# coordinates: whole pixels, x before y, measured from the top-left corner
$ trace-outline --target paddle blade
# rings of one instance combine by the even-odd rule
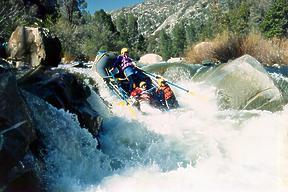
[[[205,101],[209,100],[209,99],[206,95],[200,94],[194,91],[189,90],[187,93],[188,93],[188,95],[199,98],[202,100],[206,100]]]
[[[135,107],[134,107],[131,105],[126,103],[126,101],[121,101],[116,104],[121,107],[123,110],[124,111],[128,111],[131,118],[136,118],[137,113]]]
[[[122,107],[127,105],[126,101],[123,100],[123,101],[118,102],[118,106],[121,106]]]
[[[193,91],[189,90],[187,93],[192,96],[196,96],[196,93]]]

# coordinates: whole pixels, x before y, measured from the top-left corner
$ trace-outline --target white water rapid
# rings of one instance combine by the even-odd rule
[[[163,113],[156,110],[147,115],[137,114],[131,114],[130,110],[116,107],[120,100],[115,96],[100,79],[96,78],[98,83],[100,96],[111,104],[113,113],[109,113],[98,96],[94,95],[90,98],[93,105],[100,107],[104,117],[102,135],[100,136],[101,150],[94,148],[97,143],[85,129],[81,129],[77,123],[73,122],[73,116],[63,111],[57,111],[55,115],[64,120],[62,126],[67,126],[66,131],[44,133],[51,136],[57,134],[62,138],[50,144],[51,148],[56,146],[62,150],[55,149],[47,153],[51,169],[44,173],[51,191],[115,192],[213,192],[288,192],[288,105],[281,111],[272,113],[268,111],[244,111],[228,110],[222,111],[218,110],[217,103],[214,89],[188,80],[175,82],[192,90],[196,94],[190,95],[173,88],[180,105],[180,109]],[[82,72],[95,78],[94,74],[87,69]],[[64,123],[70,117],[70,123]]]

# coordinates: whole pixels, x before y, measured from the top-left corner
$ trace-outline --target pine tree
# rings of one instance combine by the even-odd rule
[[[71,23],[76,24],[81,16],[81,11],[87,7],[87,4],[85,0],[58,0],[58,2],[60,6],[60,11],[61,15]]]
[[[276,0],[268,11],[264,18],[263,22],[260,25],[261,30],[264,34],[265,36],[269,38],[274,37],[288,37],[288,1],[286,0]]]
[[[147,45],[145,37],[141,34],[139,36],[138,43],[136,48],[139,52],[141,54],[147,49]]]
[[[172,55],[172,41],[170,37],[165,31],[166,30],[162,30],[161,32],[160,30],[159,37],[159,53],[163,58],[165,60],[169,59]]]
[[[227,20],[229,20],[228,27],[229,31],[235,34],[242,36],[244,36],[248,34],[250,30],[249,22],[250,20],[250,13],[249,4],[245,2],[242,2],[239,7],[237,7],[230,11],[227,16],[228,16]]]
[[[119,49],[119,46],[116,45],[118,41],[119,37],[119,33],[116,29],[116,27],[112,21],[111,15],[107,14],[104,10],[100,10],[95,12],[88,23],[82,27],[82,35],[84,40],[82,45],[82,49],[85,54],[91,56],[96,55],[96,54],[99,50],[100,49],[104,47],[108,50],[111,51],[115,51]]]
[[[193,43],[197,41],[198,41],[197,31],[197,27],[194,25],[196,24],[191,22],[190,24],[186,26],[185,31],[186,35],[185,33],[187,43],[188,45]]]
[[[137,19],[131,14],[126,15],[123,13],[121,13],[117,18],[115,21],[115,26],[116,24],[117,29],[120,33],[120,37],[125,46],[128,47],[132,48],[133,44],[134,46],[135,40],[138,38],[134,36],[136,35],[137,37],[138,33],[138,26]]]
[[[8,1],[0,0],[0,37],[4,38],[7,41],[9,38],[11,34],[16,28],[19,25],[23,23],[26,18],[24,6],[23,4],[15,0],[13,1]]]
[[[139,38],[138,25],[137,19],[134,15],[130,14],[128,14],[127,17],[127,23],[126,27],[127,27],[128,38],[128,42],[131,47],[136,48],[138,43]]]
[[[95,12],[94,15],[93,24],[96,25],[102,26],[105,27],[105,28],[113,33],[117,32],[116,27],[112,21],[111,15],[107,14],[103,9],[100,10]]]
[[[172,31],[172,49],[173,51],[172,56],[174,57],[178,57],[182,55],[186,46],[186,35],[184,25],[184,23],[180,22],[182,23],[176,24]]]
[[[158,42],[156,40],[156,36],[150,36],[147,41],[147,52],[154,53],[160,52],[159,51],[159,50],[157,46],[158,46]]]

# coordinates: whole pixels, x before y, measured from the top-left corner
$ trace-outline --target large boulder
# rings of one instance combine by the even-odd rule
[[[5,185],[16,177],[15,169],[20,163],[28,151],[30,144],[36,139],[35,133],[29,111],[22,97],[17,85],[15,75],[8,71],[0,72],[0,186]],[[14,174],[10,174],[13,168]]]
[[[163,58],[160,56],[156,54],[145,54],[147,55],[142,55],[144,56],[140,57],[139,63],[144,64],[151,64],[158,63],[163,61]]]
[[[61,44],[58,38],[50,33],[47,29],[41,28],[25,27],[21,26],[16,28],[16,29],[12,34],[9,40],[8,45],[8,53],[10,54],[10,58],[17,61],[21,61],[25,64],[27,64],[31,67],[35,67],[39,65],[43,65],[48,66],[57,67],[61,60]]]
[[[97,138],[102,123],[102,119],[98,112],[94,110],[90,105],[87,99],[91,94],[90,88],[81,81],[76,75],[66,72],[59,70],[50,70],[44,66],[40,66],[33,70],[32,70],[22,77],[18,79],[18,83],[20,87],[33,94],[43,99],[52,105],[60,109],[64,109],[73,113],[77,115],[79,121],[81,126],[87,128],[92,135]]]
[[[9,63],[5,60],[0,58],[0,74],[11,70],[11,66],[10,63]]]
[[[167,63],[181,63],[185,62],[185,59],[181,57],[176,57],[178,58],[171,58],[167,60]]]
[[[96,110],[89,103],[88,98],[90,95],[90,88],[78,77],[62,70],[53,70],[49,67],[41,65],[20,77],[18,73],[18,80],[8,64],[4,60],[0,60],[0,151],[0,191],[43,191],[42,188],[45,184],[39,179],[37,174],[39,169],[45,169],[43,156],[46,152],[46,147],[43,141],[43,136],[39,130],[42,128],[37,123],[33,114],[33,110],[27,101],[33,97],[38,97],[48,102],[52,105],[60,109],[64,109],[75,114],[78,118],[80,125],[85,128],[97,139],[101,127],[102,119]]]
[[[283,103],[283,99],[281,93],[272,80],[269,75],[263,67],[256,59],[249,55],[245,55],[228,63],[220,65],[216,67],[212,70],[208,70],[208,72],[199,75],[197,78],[213,85],[219,90],[219,94],[221,99],[221,103],[222,107],[226,108],[239,109],[244,109],[248,110],[253,109],[267,110],[274,111],[282,109]]]
[[[213,43],[211,42],[201,42],[197,44],[194,47],[195,54],[197,54],[197,55],[205,53],[210,54],[212,54],[208,56],[211,57],[214,51],[213,48]]]
[[[212,42],[201,42],[197,44],[188,52],[188,57],[186,58],[189,63],[201,63],[205,60],[217,60],[214,58],[217,58],[215,54],[215,50],[214,45]]]

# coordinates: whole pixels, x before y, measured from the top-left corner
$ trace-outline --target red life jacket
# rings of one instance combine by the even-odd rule
[[[134,96],[139,96],[138,100],[145,101],[150,101],[151,97],[149,93],[138,87],[137,87],[131,92],[131,96],[136,97]]]
[[[164,94],[164,99],[167,100],[171,98],[174,94],[171,88],[167,85],[163,86],[161,86],[160,85],[159,90],[162,90]]]
[[[144,92],[140,94],[139,99],[141,101],[149,101],[150,102],[151,101],[151,97],[149,93],[148,92]]]
[[[143,91],[141,88],[137,87],[131,92],[131,96],[136,97],[134,96],[140,95]]]

